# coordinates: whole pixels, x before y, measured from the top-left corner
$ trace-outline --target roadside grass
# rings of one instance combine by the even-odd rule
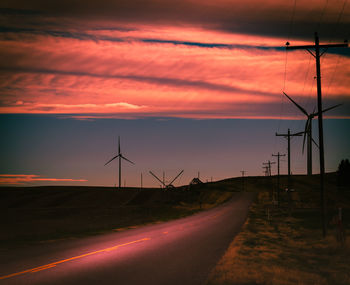
[[[319,200],[319,193],[317,187],[318,177],[296,177],[294,182],[296,191],[292,196],[292,208],[289,212],[287,193],[282,193],[280,208],[272,204],[270,193],[264,190],[260,191],[255,201],[252,205],[246,222],[241,231],[235,238],[225,254],[211,273],[206,285],[243,284],[278,284],[282,285],[301,284],[350,284],[350,249],[349,240],[343,244],[337,240],[337,227],[331,223],[331,218],[337,213],[337,209],[340,205],[343,210],[343,225],[348,234],[350,230],[350,191],[338,191],[334,183],[334,176],[330,175],[327,178],[328,200],[328,232],[326,239],[322,237],[320,214],[320,210],[315,206]]]
[[[60,239],[77,238],[114,231],[120,231],[148,224],[157,223],[187,216],[206,209],[214,207],[230,198],[232,193],[225,190],[220,191],[215,187],[208,189],[203,185],[199,185],[190,190],[178,189],[167,191],[160,189],[139,189],[133,188],[118,190],[114,188],[100,187],[24,187],[0,188],[0,251],[15,247],[44,242],[53,242]]]

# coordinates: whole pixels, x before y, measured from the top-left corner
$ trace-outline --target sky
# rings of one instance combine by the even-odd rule
[[[157,182],[148,174],[149,169],[161,176],[164,170],[169,180],[184,168],[184,173],[177,182],[185,185],[200,171],[202,180],[221,179],[240,175],[240,170],[247,170],[247,175],[262,175],[262,163],[272,159],[271,153],[286,152],[286,141],[274,133],[296,132],[304,130],[305,117],[281,92],[285,92],[309,112],[316,110],[316,88],[315,59],[305,50],[285,51],[286,41],[293,45],[314,44],[314,32],[318,32],[321,44],[336,44],[350,38],[350,3],[346,0],[297,0],[283,1],[231,0],[199,1],[195,0],[77,1],[4,1],[0,5],[0,128],[2,135],[0,154],[0,185],[96,185],[113,186],[117,180],[117,163],[102,165],[117,153],[117,137],[121,135],[122,151],[126,157],[135,162],[135,166],[123,164],[123,182],[128,186],[139,186],[142,172],[145,186],[156,186]],[[350,48],[329,48],[321,58],[322,91],[324,109],[339,103],[343,104],[325,114],[326,171],[335,171],[341,159],[349,158],[350,132]],[[301,154],[302,138],[293,138],[293,173],[305,173],[306,156]],[[318,171],[318,151],[314,147],[314,172]],[[318,141],[317,122],[315,118],[313,138]],[[282,171],[286,172],[286,165],[281,162]]]

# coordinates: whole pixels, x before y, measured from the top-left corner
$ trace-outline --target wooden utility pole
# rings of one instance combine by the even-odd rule
[[[268,168],[267,167],[268,171],[268,175],[271,176],[272,176],[271,171],[271,165],[274,164],[275,164],[275,162],[271,162],[269,159],[267,163],[263,163],[264,166],[265,164]]]
[[[288,191],[289,211],[291,211],[291,198],[290,194],[291,186],[291,168],[290,145],[290,138],[294,136],[300,136],[305,132],[301,132],[293,134],[290,133],[290,129],[288,129],[288,133],[286,134],[280,134],[276,133],[276,136],[282,136],[286,138],[287,138],[288,144],[288,178],[287,182],[288,186],[287,187]]]
[[[300,136],[305,132],[300,132],[293,134],[290,133],[290,129],[288,129],[288,133],[286,134],[279,134],[277,133],[274,135],[278,136],[282,136],[286,138],[287,138],[288,144],[288,192],[290,189],[290,185],[291,167],[290,149],[290,138],[294,136]]]
[[[267,175],[269,176],[270,184],[270,188],[271,190],[269,191],[270,197],[270,199],[271,197],[273,201],[274,199],[274,195],[272,179],[271,166],[271,164],[275,164],[275,162],[271,162],[269,159],[267,163],[263,163],[263,165],[266,165],[267,169]]]
[[[274,154],[271,155],[277,157],[277,170],[278,168],[277,177],[277,201],[279,206],[280,202],[280,157],[282,157],[286,155],[284,154],[280,154],[279,151],[276,155]]]
[[[143,187],[143,175],[141,171],[141,178],[140,176],[141,180],[140,183],[141,181],[141,190]]]
[[[324,152],[323,129],[322,101],[321,82],[321,78],[320,57],[325,53],[328,48],[333,48],[348,47],[347,41],[343,41],[346,43],[340,44],[335,44],[319,45],[319,38],[317,32],[315,32],[315,44],[311,45],[295,46],[291,47],[287,41],[286,46],[286,50],[304,49],[308,51],[316,60],[316,66],[317,88],[318,124],[319,132],[319,150],[320,172],[320,183],[321,205],[321,213],[322,225],[323,237],[325,237],[327,232],[327,228],[326,221],[327,217],[326,208],[326,196],[324,186],[324,177],[325,171]],[[311,49],[315,49],[315,53],[312,52]],[[320,49],[323,49],[322,53],[320,53]]]
[[[247,171],[244,170],[240,171],[242,175],[242,190],[244,193],[244,176],[246,172]]]
[[[268,166],[263,166],[262,169],[263,167],[265,176],[268,176],[269,175]]]

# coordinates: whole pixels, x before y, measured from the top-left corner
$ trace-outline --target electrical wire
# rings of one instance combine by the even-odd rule
[[[316,32],[317,31],[319,31],[323,18],[325,11],[328,5],[328,0],[326,0],[326,2],[321,14],[319,22],[317,26]]]
[[[343,6],[342,7],[338,15],[338,16],[334,29],[331,34],[329,43],[333,43],[332,42],[334,38],[338,27],[344,12],[346,4],[347,4],[347,0],[344,0]]]
[[[289,31],[288,36],[288,40],[289,40],[292,34],[293,30],[294,21],[296,6],[296,0],[294,0],[294,3],[291,17]]]
[[[290,20],[289,30],[288,33],[287,42],[289,41],[291,36],[292,36],[294,23],[295,14],[297,1],[295,0],[293,2],[291,17]],[[282,91],[284,92],[286,87],[287,70],[288,54],[287,49],[285,52],[285,58],[284,62],[285,62],[284,66],[283,85]],[[277,131],[278,133],[280,130],[282,119],[283,107],[284,101],[284,97],[281,93],[280,114],[278,122]],[[276,138],[275,136],[274,143],[274,150],[276,150]]]
[[[332,32],[330,39],[330,44],[334,38],[338,27],[341,21],[347,2],[347,0],[343,1],[343,5],[338,15],[334,30]],[[325,94],[325,96],[327,96],[330,88],[333,83],[335,75],[341,59],[342,57],[339,53],[337,56],[337,61],[334,68],[327,87]]]

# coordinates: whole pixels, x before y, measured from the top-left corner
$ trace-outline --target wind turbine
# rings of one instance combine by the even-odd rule
[[[135,164],[135,163],[129,160],[125,157],[122,154],[120,150],[120,138],[118,135],[118,154],[111,159],[107,162],[106,162],[104,166],[105,166],[115,159],[118,158],[119,158],[119,188],[121,188],[121,163],[122,159],[123,159],[129,162],[130,163]]]
[[[156,176],[152,171],[149,171],[150,174],[161,183],[164,187],[164,188],[169,189],[174,188],[173,184],[171,184],[175,182],[174,181],[185,171],[183,170],[168,184],[166,184],[165,181],[163,181]]]
[[[313,118],[318,116],[319,112],[318,110],[316,113],[314,109],[313,113],[309,113],[302,107],[298,104],[290,97],[284,92],[283,92],[286,97],[307,117],[307,120],[305,126],[304,134],[303,143],[302,153],[304,153],[305,139],[307,135],[307,173],[308,175],[312,175],[312,142],[314,142],[316,146],[318,146],[316,142],[313,140],[312,135],[312,120]],[[322,110],[322,113],[326,112],[343,104],[338,104],[336,105]]]

